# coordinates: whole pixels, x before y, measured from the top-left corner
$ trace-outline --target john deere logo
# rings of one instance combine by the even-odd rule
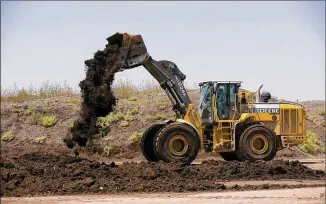
[[[258,113],[267,113],[274,114],[278,114],[280,113],[280,109],[278,108],[255,108],[255,112]]]

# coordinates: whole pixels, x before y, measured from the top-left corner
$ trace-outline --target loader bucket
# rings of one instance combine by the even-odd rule
[[[118,71],[122,71],[125,69],[130,69],[142,65],[147,56],[147,50],[141,35],[133,35],[126,33],[117,33],[107,38],[107,42],[108,41],[110,45],[118,45],[120,50],[120,67]]]

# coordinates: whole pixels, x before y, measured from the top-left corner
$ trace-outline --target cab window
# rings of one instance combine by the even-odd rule
[[[232,106],[236,105],[235,104],[235,96],[236,90],[234,89],[236,89],[235,85],[231,84],[230,87],[230,92],[228,93],[230,93],[229,97],[231,97],[229,99],[231,107]]]
[[[206,84],[204,85],[203,86],[201,92],[200,103],[199,107],[201,111],[200,112],[201,118],[204,119],[212,119],[212,100],[211,102],[212,87],[210,85]]]

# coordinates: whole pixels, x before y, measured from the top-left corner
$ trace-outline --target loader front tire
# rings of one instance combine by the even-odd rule
[[[151,126],[150,126],[144,133],[141,139],[140,144],[140,148],[144,157],[145,157],[147,161],[154,162],[158,162],[159,160],[154,152],[155,151],[154,146],[154,139],[157,134],[166,124],[155,124]]]
[[[261,124],[254,124],[256,125],[249,126],[241,135],[239,142],[239,152],[241,152],[246,158],[246,160],[253,161],[259,160],[263,160],[267,161],[271,160],[275,157],[276,153],[276,136],[273,130],[271,130],[268,126]]]
[[[195,131],[190,127],[184,124],[180,123],[172,123],[162,128],[160,132],[156,135],[155,140],[155,151],[157,158],[166,162],[179,162],[189,164],[195,159],[199,151],[200,147],[200,141],[199,137]]]

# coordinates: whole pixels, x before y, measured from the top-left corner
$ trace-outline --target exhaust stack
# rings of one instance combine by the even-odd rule
[[[262,86],[263,88],[263,84],[260,84],[257,90],[256,95],[256,103],[260,103],[261,101],[261,91],[260,93]]]

